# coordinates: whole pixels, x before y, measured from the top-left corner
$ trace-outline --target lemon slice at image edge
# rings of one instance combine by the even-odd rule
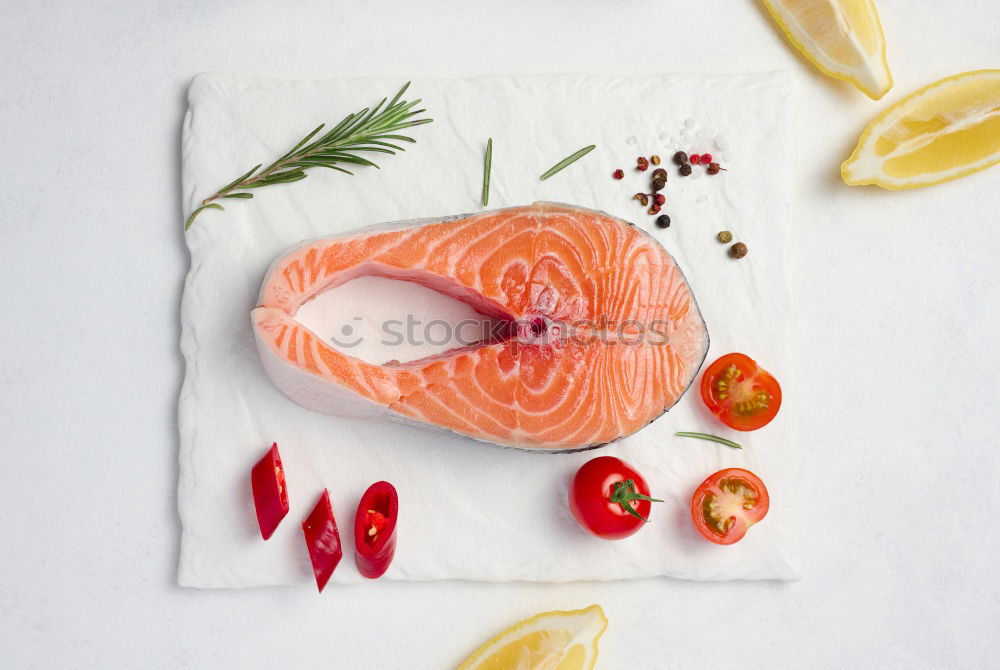
[[[608,622],[600,606],[594,605],[581,610],[544,612],[511,626],[483,645],[460,665],[458,670],[593,670],[598,656],[598,640],[606,629]]]
[[[852,155],[841,167],[842,180],[849,185],[874,184],[887,189],[905,189],[929,186],[977,172],[1000,162],[1000,69],[967,72],[946,78],[922,88],[885,110],[866,127]]]
[[[850,82],[871,98],[877,100],[883,97],[894,85],[886,58],[885,40],[878,14],[872,0],[761,0],[773,19],[796,48],[821,71],[829,76]]]

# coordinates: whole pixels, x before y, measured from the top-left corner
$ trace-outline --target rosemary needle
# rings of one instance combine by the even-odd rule
[[[597,147],[594,145],[590,145],[578,151],[559,162],[543,174],[541,176],[541,180],[545,180],[579,159]]]
[[[678,432],[674,434],[683,437],[687,437],[696,438],[719,443],[733,448],[742,449],[743,447],[735,441],[709,434],[696,432]]]
[[[492,153],[492,138],[489,138],[487,144],[484,162],[484,172],[482,192],[482,204],[484,207],[488,205],[491,169]]]

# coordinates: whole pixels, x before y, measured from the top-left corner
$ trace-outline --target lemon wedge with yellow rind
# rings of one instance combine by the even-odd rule
[[[796,48],[822,72],[832,77],[849,81],[872,99],[879,100],[892,88],[893,82],[886,58],[885,40],[878,14],[872,0],[761,0],[774,20]]]
[[[486,643],[461,664],[458,670],[593,670],[598,656],[597,642],[609,623],[599,605],[593,605],[582,610],[545,612],[522,621],[507,629]]]
[[[906,189],[933,185],[977,172],[1000,162],[1000,70],[979,70],[953,76],[926,86],[885,110],[865,129],[852,155],[840,168],[844,182],[851,185],[875,184],[887,189]]]

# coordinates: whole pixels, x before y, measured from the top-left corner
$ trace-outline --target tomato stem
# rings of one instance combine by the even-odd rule
[[[612,493],[609,500],[620,505],[624,511],[645,522],[649,521],[642,516],[632,507],[631,502],[638,500],[644,500],[652,502],[664,502],[663,500],[657,499],[638,493],[634,480],[630,479],[615,483]]]

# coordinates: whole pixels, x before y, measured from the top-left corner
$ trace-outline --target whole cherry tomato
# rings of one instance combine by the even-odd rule
[[[702,536],[715,543],[725,545],[733,544],[743,538],[749,527],[763,519],[769,508],[769,495],[762,481],[752,472],[738,468],[729,468],[715,473],[708,478],[696,489],[691,501],[691,512],[694,525]]]
[[[627,463],[615,457],[603,456],[588,461],[575,473],[569,492],[569,507],[576,520],[586,529],[597,536],[606,539],[621,539],[636,533],[648,520],[652,502],[663,502],[649,496],[649,488],[643,477]]]
[[[730,353],[713,362],[706,370],[701,380],[701,396],[709,410],[726,425],[736,430],[751,431],[763,427],[775,417],[781,405],[781,389],[776,379],[766,371],[759,367],[754,360],[741,353]]]

